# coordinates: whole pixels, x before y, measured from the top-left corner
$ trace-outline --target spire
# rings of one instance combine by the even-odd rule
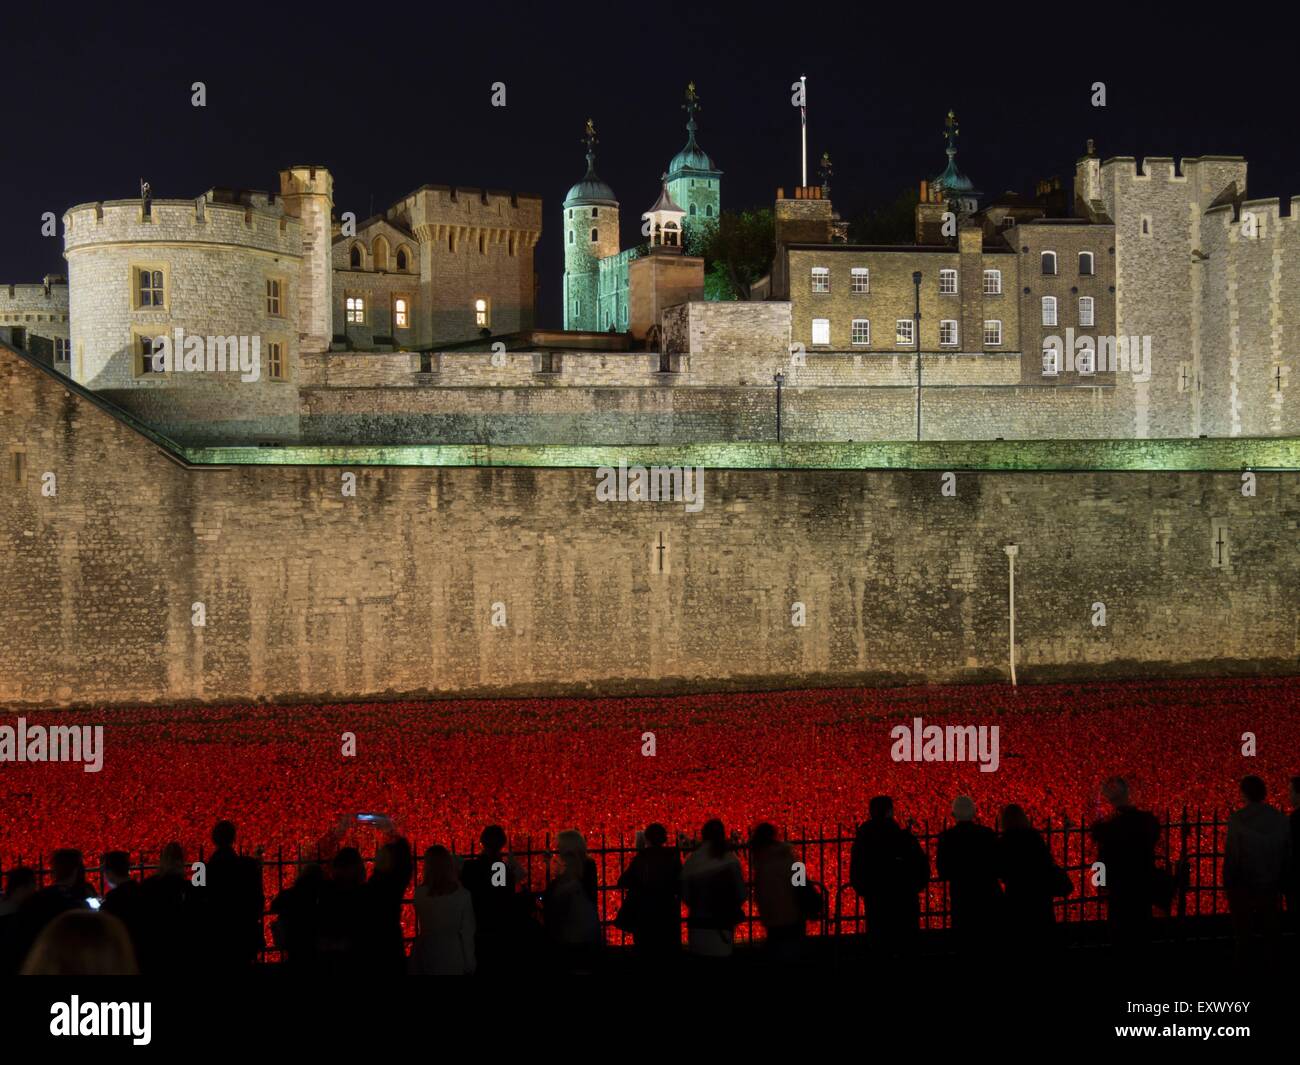
[[[947,116],[944,135],[947,143],[946,152],[951,163],[957,153],[956,140],[959,132],[958,123],[954,111],[950,109]]]
[[[586,122],[585,133],[583,140],[586,146],[587,178],[592,178],[596,177],[594,168],[595,156],[595,145],[598,143],[593,120],[589,117]]]
[[[687,150],[697,147],[695,137],[697,126],[695,119],[695,113],[701,109],[697,92],[693,81],[688,83],[685,98],[686,102],[682,105],[688,116],[687,128],[688,132],[688,139]]]

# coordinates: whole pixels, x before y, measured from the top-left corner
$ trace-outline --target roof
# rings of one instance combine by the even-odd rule
[[[661,192],[655,203],[644,213],[649,214],[663,211],[667,211],[685,214],[685,210],[674,202],[668,190],[666,182],[661,186]]]

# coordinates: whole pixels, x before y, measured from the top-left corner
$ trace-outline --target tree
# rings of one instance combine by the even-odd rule
[[[903,191],[890,202],[874,209],[867,209],[850,222],[850,242],[862,244],[910,244],[915,242],[915,210],[920,198],[917,188],[911,187]]]
[[[774,222],[771,209],[738,212],[724,211],[717,219],[686,223],[684,238],[685,249],[688,254],[701,256],[705,261],[706,298],[720,300],[749,300],[754,283],[770,272],[775,254]]]

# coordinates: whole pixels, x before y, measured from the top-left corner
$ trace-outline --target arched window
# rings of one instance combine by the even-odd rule
[[[1044,275],[1057,275],[1057,257],[1055,251],[1045,251],[1041,253],[1041,273]]]
[[[697,205],[692,202],[689,206],[689,212],[690,216],[695,216],[697,213]]]
[[[705,209],[706,217],[712,217],[713,213],[712,204],[707,204]]]
[[[381,236],[377,236],[374,240],[372,246],[372,253],[374,269],[379,270],[387,270],[389,262],[389,246],[386,240]]]
[[[403,272],[407,271],[409,264],[409,260],[407,251],[404,246],[398,249],[396,256],[396,269]]]
[[[355,244],[351,247],[350,254],[350,265],[351,269],[358,270],[362,268],[363,262],[362,251],[360,246]]]
[[[1094,273],[1094,257],[1092,252],[1088,251],[1083,251],[1079,253],[1079,264],[1078,271],[1080,276],[1092,276]]]
[[[590,234],[590,241],[594,243],[598,241],[598,231],[596,228],[592,228]]]

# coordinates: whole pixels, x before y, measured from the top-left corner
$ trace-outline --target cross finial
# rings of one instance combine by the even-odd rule
[[[688,115],[687,129],[693,139],[697,125],[695,121],[695,115],[700,109],[699,98],[693,81],[688,83],[685,98],[685,102],[682,106]]]

